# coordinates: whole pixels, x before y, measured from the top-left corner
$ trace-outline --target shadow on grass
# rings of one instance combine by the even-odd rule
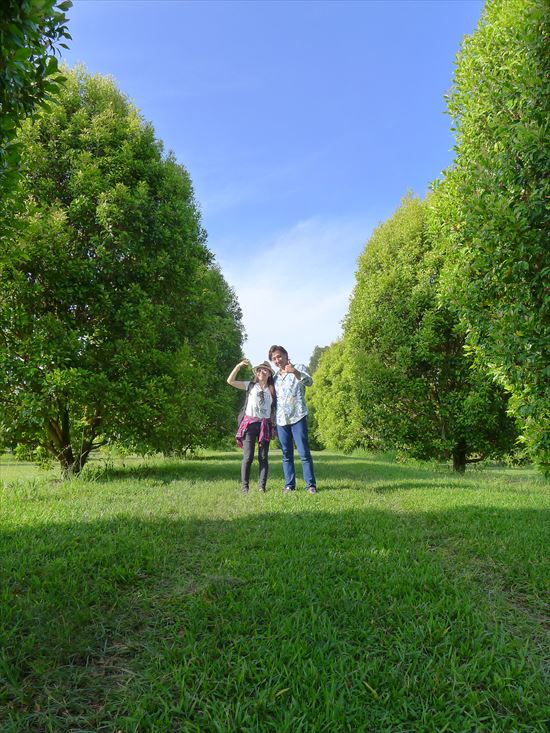
[[[91,472],[96,474],[94,480],[101,483],[147,479],[165,483],[181,480],[188,481],[202,481],[206,482],[230,480],[234,479],[238,480],[242,455],[238,453],[223,453],[218,455],[203,457],[196,457],[189,459],[163,459],[158,463],[144,459],[137,464],[122,462],[122,465],[107,465],[104,469],[100,466],[90,466]]]
[[[262,731],[381,730],[462,730],[543,731],[544,674],[535,631],[547,576],[543,567],[550,523],[550,511],[466,507],[445,512],[400,515],[378,510],[260,514],[231,520],[143,520],[128,516],[111,519],[0,530],[0,567],[2,571],[0,723],[6,733],[54,730],[189,731],[239,730]],[[495,728],[485,728],[482,720],[493,720]]]
[[[344,456],[325,452],[314,452],[313,457],[318,485],[323,490],[362,489],[374,483],[386,482],[388,490],[402,488],[405,481],[413,479],[444,483],[461,478],[449,470],[434,473],[433,469],[389,462],[372,457]],[[226,452],[218,454],[196,457],[186,460],[163,459],[160,463],[144,461],[136,465],[131,463],[100,468],[96,466],[91,467],[98,473],[93,480],[103,482],[148,479],[165,483],[181,480],[188,481],[214,482],[231,480],[239,482],[242,452]],[[273,448],[270,452],[270,486],[278,486],[283,481],[282,458],[280,450]],[[298,486],[301,479],[301,463],[296,455],[296,467]],[[257,473],[257,457],[252,466],[252,479],[255,480]],[[383,487],[376,489],[382,491]]]

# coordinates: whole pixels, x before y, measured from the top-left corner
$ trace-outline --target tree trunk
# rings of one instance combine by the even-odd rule
[[[65,409],[62,413],[60,422],[50,418],[47,427],[49,438],[48,448],[53,456],[59,461],[63,478],[70,478],[79,475],[93,450],[100,445],[94,443],[97,427],[100,423],[99,418],[93,417],[86,438],[82,437],[82,441],[75,455],[71,440],[69,414]]]
[[[461,440],[453,449],[453,467],[454,471],[462,474],[465,472],[466,464],[466,446],[465,441]]]
[[[51,454],[59,461],[63,477],[67,477],[73,474],[73,468],[75,461],[70,439],[70,435],[68,427],[68,420],[62,417],[59,421],[49,417],[47,425],[47,430],[49,439],[48,448]]]

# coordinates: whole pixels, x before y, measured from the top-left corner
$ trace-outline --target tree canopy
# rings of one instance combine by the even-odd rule
[[[324,353],[329,347],[327,346],[321,347],[316,345],[313,352],[309,362],[308,369],[311,375],[317,370],[321,357]]]
[[[60,460],[65,472],[79,472],[93,449],[111,439],[135,450],[184,451],[214,441],[232,424],[233,396],[224,383],[229,367],[240,357],[242,336],[241,314],[234,295],[212,260],[187,171],[164,151],[154,132],[109,79],[79,70],[69,73],[58,103],[23,125],[20,135],[22,172],[13,197],[3,202],[1,215],[19,220],[19,226],[6,234],[0,256],[0,276],[3,286],[0,296],[0,435],[5,445],[24,444],[32,450],[40,448]]]
[[[434,226],[445,257],[443,299],[457,311],[467,332],[467,344],[481,368],[490,372],[511,394],[510,406],[521,423],[523,439],[532,458],[550,468],[550,249],[548,245],[550,182],[549,110],[550,90],[550,56],[548,52],[550,5],[543,0],[489,0],[477,31],[465,40],[458,57],[453,88],[447,103],[456,134],[455,159],[433,197],[435,215]]]
[[[377,447],[369,435],[366,425],[368,419],[364,410],[358,402],[353,384],[352,365],[347,348],[347,343],[342,339],[322,349],[312,385],[309,390],[308,404],[314,417],[312,424],[312,431],[317,439],[324,447],[350,452],[356,448],[372,448]]]
[[[59,91],[64,78],[59,72],[56,54],[58,47],[68,48],[63,41],[72,37],[68,34],[66,13],[72,5],[71,0],[3,0],[0,10],[0,190],[9,190],[15,181],[19,158],[20,147],[15,141],[18,125],[29,115]]]
[[[321,360],[317,375],[317,389],[326,388],[315,400],[320,436],[326,435],[336,445],[349,448],[359,445],[399,449],[418,458],[452,458],[456,471],[463,471],[467,462],[511,450],[515,435],[513,424],[506,414],[507,396],[485,374],[471,369],[471,360],[463,352],[464,340],[455,315],[436,301],[440,263],[433,251],[426,220],[426,203],[409,196],[390,219],[376,229],[360,258],[355,288],[345,323],[343,344],[334,346]]]

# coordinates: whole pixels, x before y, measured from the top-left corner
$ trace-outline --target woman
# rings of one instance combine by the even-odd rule
[[[276,399],[273,378],[273,370],[268,362],[264,361],[253,369],[254,377],[252,381],[237,381],[236,377],[241,367],[250,365],[250,360],[244,359],[235,366],[227,379],[228,384],[247,393],[243,418],[240,422],[236,436],[238,445],[243,448],[243,458],[241,466],[241,483],[243,493],[248,493],[249,489],[250,468],[253,460],[256,442],[258,442],[259,482],[259,490],[265,493],[268,473],[268,459],[269,443],[273,435],[273,419],[276,407]]]

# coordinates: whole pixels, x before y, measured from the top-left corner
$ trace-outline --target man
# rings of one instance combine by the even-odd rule
[[[295,443],[301,460],[303,476],[307,490],[311,495],[317,492],[312,459],[309,446],[308,434],[307,409],[305,402],[305,387],[312,385],[312,378],[307,372],[305,366],[299,364],[295,366],[289,361],[288,353],[284,347],[274,344],[269,351],[268,357],[275,365],[278,371],[274,378],[275,389],[277,398],[276,423],[278,438],[281,445],[283,456],[283,468],[285,480],[284,493],[294,491],[296,487],[296,479],[294,461],[294,443]]]

